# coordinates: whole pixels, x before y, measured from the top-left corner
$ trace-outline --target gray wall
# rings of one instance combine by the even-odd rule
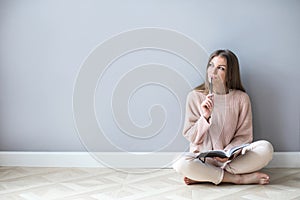
[[[0,0],[0,145],[1,151],[85,151],[85,147],[80,141],[73,118],[72,106],[74,85],[82,63],[96,46],[116,34],[133,29],[147,27],[157,27],[174,30],[184,34],[198,43],[209,53],[219,48],[228,48],[235,52],[240,59],[242,79],[252,101],[255,139],[266,139],[272,142],[276,151],[300,151],[299,114],[299,105],[300,99],[298,78],[300,74],[299,62],[300,44],[299,38],[300,32],[300,1],[266,0],[243,1],[237,0],[215,1],[154,0],[150,1],[128,0],[95,1],[89,0]],[[143,63],[153,62],[166,64],[178,71],[195,86],[202,81],[191,66],[177,57],[164,52],[146,50],[126,56],[107,73],[108,77],[120,76],[118,65],[136,66]],[[177,133],[177,129],[172,130],[172,124],[181,127],[180,112],[175,111],[165,116],[168,121],[166,131],[148,140],[125,138],[120,141],[121,148],[130,151],[153,151],[161,146],[160,141],[166,142],[175,135],[177,139],[170,145],[166,144],[161,151],[180,151],[186,148],[187,142]],[[172,101],[160,87],[153,86],[144,92],[139,92],[129,105],[133,120],[142,126],[149,123],[147,109],[160,97],[160,104],[165,104],[166,113],[172,111],[172,107],[178,107],[176,101]],[[117,151],[109,146],[107,140],[99,141],[101,151]],[[115,139],[122,133],[111,127]],[[103,120],[106,125],[111,123],[104,116]],[[106,95],[98,92],[98,98]],[[203,66],[199,66],[199,71],[203,71]],[[106,129],[106,137],[111,137]],[[147,91],[154,93],[150,97]]]

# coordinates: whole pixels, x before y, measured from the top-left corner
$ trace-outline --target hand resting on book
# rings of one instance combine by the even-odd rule
[[[226,151],[222,150],[211,150],[204,152],[200,153],[196,158],[200,159],[204,164],[206,158],[209,157],[213,158],[221,162],[225,162],[234,158],[234,156],[239,154],[239,152],[241,152],[243,148],[249,146],[249,144],[242,144],[242,145],[234,147]]]
[[[214,157],[214,159],[218,161],[223,163],[228,161],[229,159],[230,158],[226,158]]]

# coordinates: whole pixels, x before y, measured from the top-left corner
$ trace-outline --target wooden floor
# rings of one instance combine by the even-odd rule
[[[181,176],[176,173],[171,169],[144,169],[134,169],[118,171],[112,169],[94,168],[40,168],[18,167],[0,167],[0,199],[7,200],[54,200],[107,200],[115,199],[122,200],[133,200],[137,199],[148,200],[173,200],[210,199],[231,200],[240,199],[255,200],[276,199],[281,200],[300,199],[300,169],[264,169],[263,171],[271,176],[271,183],[265,186],[259,185],[242,185],[222,184],[218,186],[209,183],[187,186],[183,182]]]

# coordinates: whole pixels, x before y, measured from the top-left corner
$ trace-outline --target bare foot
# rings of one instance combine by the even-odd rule
[[[269,183],[270,181],[270,179],[268,175],[260,172],[256,172],[248,174],[244,174],[238,175],[241,177],[238,180],[237,184],[259,184],[264,185]]]
[[[200,183],[201,182],[197,181],[187,178],[189,177],[184,177],[184,182],[188,185]]]

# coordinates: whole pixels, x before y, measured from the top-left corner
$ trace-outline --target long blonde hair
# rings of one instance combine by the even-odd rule
[[[226,85],[227,89],[231,89],[240,90],[244,92],[245,92],[245,90],[242,84],[240,76],[239,64],[237,56],[231,51],[226,49],[227,50],[217,50],[210,55],[207,65],[206,69],[208,68],[211,61],[215,56],[219,56],[225,58],[227,62]],[[198,90],[199,90],[205,94],[208,94],[209,90],[209,85],[207,71],[206,74],[206,78],[205,82],[193,89]]]

